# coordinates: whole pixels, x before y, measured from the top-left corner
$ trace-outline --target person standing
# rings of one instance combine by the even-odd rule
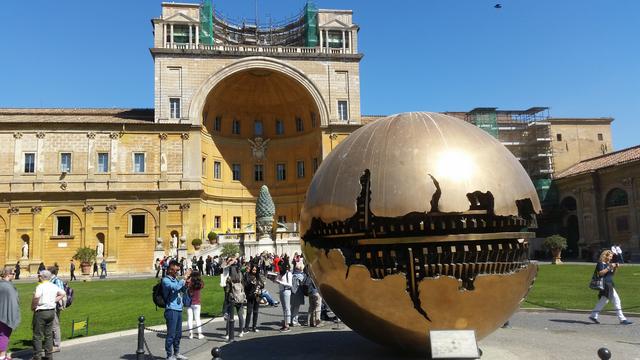
[[[283,325],[280,330],[282,332],[289,332],[290,330],[289,325],[291,321],[291,306],[290,299],[291,301],[292,281],[292,275],[290,271],[290,266],[286,258],[284,258],[278,263],[279,273],[275,281],[279,285],[279,289],[280,301],[282,305],[283,315],[284,318]]]
[[[313,327],[320,326],[321,322],[321,311],[322,299],[318,290],[309,273],[309,269],[307,265],[304,271],[306,276],[304,284],[307,286],[309,295],[308,326]]]
[[[55,315],[53,326],[53,352],[59,352],[60,350],[61,341],[60,318],[61,311],[64,307],[63,301],[61,301],[56,304]],[[54,266],[48,268],[52,275],[50,282],[55,285],[59,288],[64,292],[64,284],[62,280],[58,276],[58,267]]]
[[[17,281],[20,277],[21,268],[20,267],[20,263],[18,260],[15,266],[14,275],[15,273],[15,278]]]
[[[71,259],[70,262],[70,281],[77,280],[76,276],[75,275],[75,264],[73,259]]]
[[[103,259],[100,265],[101,272],[100,273],[100,278],[106,278],[107,276],[107,264],[105,259]]]
[[[620,265],[617,263],[611,263],[613,256],[613,252],[610,250],[606,250],[601,253],[595,270],[600,277],[604,277],[604,289],[598,292],[599,300],[589,317],[592,322],[596,324],[600,324],[598,317],[599,313],[610,300],[613,302],[614,309],[621,325],[629,325],[633,323],[626,319],[622,311],[620,299],[616,291],[613,279],[615,272]]]
[[[97,261],[93,263],[92,276],[92,277],[97,276],[98,276],[98,266]]]
[[[6,356],[12,331],[17,328],[21,320],[19,305],[19,299],[17,290],[11,282],[14,275],[10,267],[5,267],[0,278],[0,360],[8,359]]]
[[[33,336],[33,356],[32,360],[41,360],[43,355],[47,358],[51,359],[53,350],[53,325],[55,318],[55,314],[57,303],[65,298],[65,292],[57,286],[50,282],[52,275],[49,270],[44,270],[39,273],[38,278],[40,283],[36,288],[32,299],[31,308],[34,313],[32,324]]]
[[[226,303],[228,304],[228,316],[229,320],[227,323],[227,336],[231,336],[231,333],[234,331],[232,319],[234,318],[234,308],[238,318],[238,329],[240,332],[239,337],[243,337],[245,333],[244,330],[244,324],[243,307],[246,302],[246,295],[244,292],[244,287],[242,283],[242,277],[236,266],[229,266],[229,276],[226,281],[225,294]]]
[[[167,356],[167,360],[186,360],[187,358],[179,352],[182,328],[183,295],[186,290],[186,282],[183,280],[178,280],[177,275],[180,266],[177,261],[171,260],[168,266],[166,276],[162,278],[161,283],[166,306],[164,313],[167,329],[167,334],[165,340],[165,349]]]
[[[188,321],[189,334],[189,338],[192,339],[194,335],[193,328],[194,321],[197,328],[198,335],[198,339],[203,339],[201,319],[200,317],[201,309],[201,291],[204,287],[204,283],[199,272],[191,272],[191,270],[187,270],[187,281],[186,279],[187,292],[191,299],[191,305],[187,307]]]
[[[38,267],[38,274],[41,271],[46,270],[45,264],[42,262],[41,262]]]
[[[294,261],[294,269],[292,275],[291,296],[290,300],[291,310],[291,326],[300,326],[299,319],[299,314],[300,306],[305,304],[305,295],[303,289],[303,285],[305,281],[305,275],[303,271],[303,263],[298,256],[298,261]]]
[[[156,271],[155,278],[158,278],[161,268],[161,262],[159,258],[156,258],[154,265],[154,267]]]
[[[260,296],[264,287],[264,283],[260,275],[259,265],[252,263],[250,269],[244,276],[243,282],[247,301],[247,312],[244,332],[249,332],[249,325],[252,320],[251,331],[258,332],[257,326],[258,320],[258,314],[260,301]]]
[[[201,274],[204,273],[204,261],[202,256],[201,255],[197,261],[197,269]]]

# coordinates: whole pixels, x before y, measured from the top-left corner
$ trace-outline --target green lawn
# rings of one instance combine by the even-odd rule
[[[68,339],[71,335],[72,320],[83,320],[89,317],[89,335],[94,335],[136,328],[138,316],[145,315],[145,326],[164,324],[163,309],[156,309],[151,296],[153,285],[158,281],[155,279],[138,279],[134,280],[98,280],[86,282],[79,281],[70,283],[75,292],[73,305],[61,313],[61,328],[63,340]],[[12,335],[10,349],[14,351],[30,347],[32,335],[31,326],[32,313],[30,309],[31,299],[36,283],[16,284],[20,297],[20,301],[22,320],[20,325]],[[219,277],[205,277],[205,288],[202,293],[202,316],[220,315],[223,299],[223,292],[219,285]]]
[[[541,307],[561,309],[574,309],[591,310],[597,301],[597,291],[589,289],[588,285],[596,265],[577,265],[563,264],[561,265],[540,265],[538,275],[533,287],[522,307]],[[616,289],[621,299],[623,310],[627,312],[640,312],[640,266],[624,266],[619,268],[614,278]],[[612,309],[609,303],[604,310]]]

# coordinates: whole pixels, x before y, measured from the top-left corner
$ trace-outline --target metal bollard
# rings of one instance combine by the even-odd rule
[[[611,357],[611,353],[609,349],[603,347],[603,348],[598,349],[597,353],[600,359],[605,360],[609,360]]]
[[[219,347],[214,347],[211,351],[211,356],[212,354],[213,358],[212,360],[221,360],[223,359],[219,356],[222,354],[220,354],[221,352]]]
[[[145,320],[144,316],[140,316],[138,319],[139,323],[138,324],[138,337],[136,355],[136,360],[144,360],[144,320]]]

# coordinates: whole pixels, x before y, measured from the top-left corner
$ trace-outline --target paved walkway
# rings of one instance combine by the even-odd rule
[[[604,346],[610,349],[614,359],[640,360],[640,318],[630,318],[637,322],[629,326],[621,326],[613,315],[602,315],[602,325],[595,325],[588,321],[587,314],[544,311],[520,311],[511,318],[511,328],[498,330],[478,343],[484,354],[481,359],[597,359],[597,349]],[[192,360],[211,360],[211,348],[221,347],[223,360],[246,359],[250,357],[266,360],[290,360],[303,358],[308,360],[345,359],[365,359],[380,360],[403,359],[424,359],[399,354],[393,350],[384,348],[361,337],[342,324],[327,323],[320,328],[294,327],[290,333],[281,334],[278,330],[282,316],[280,307],[261,306],[258,333],[250,333],[232,343],[228,343],[223,339],[225,322],[221,318],[215,319],[203,327],[206,338],[201,340],[182,338],[181,351]],[[93,360],[136,359],[137,331],[130,331],[74,339],[63,342],[62,351],[54,355],[56,360],[89,359]],[[164,359],[164,334],[146,331],[145,336],[150,352],[145,349],[145,360]],[[13,359],[31,359],[31,352],[27,350],[14,354]],[[269,285],[270,291],[275,292],[273,285]],[[164,330],[164,326],[160,326],[156,329]]]

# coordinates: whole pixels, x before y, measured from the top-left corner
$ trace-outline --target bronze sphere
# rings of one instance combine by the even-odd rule
[[[535,225],[535,214],[540,211],[540,204],[533,184],[518,160],[500,142],[478,127],[453,117],[436,113],[417,112],[394,115],[376,121],[357,130],[334,149],[321,164],[310,185],[301,216],[301,230],[304,253],[320,292],[331,308],[350,328],[373,341],[411,351],[428,352],[429,330],[475,329],[477,339],[483,338],[507,321],[527,293],[537,273],[537,266],[528,261],[528,239],[534,235],[527,230]]]

